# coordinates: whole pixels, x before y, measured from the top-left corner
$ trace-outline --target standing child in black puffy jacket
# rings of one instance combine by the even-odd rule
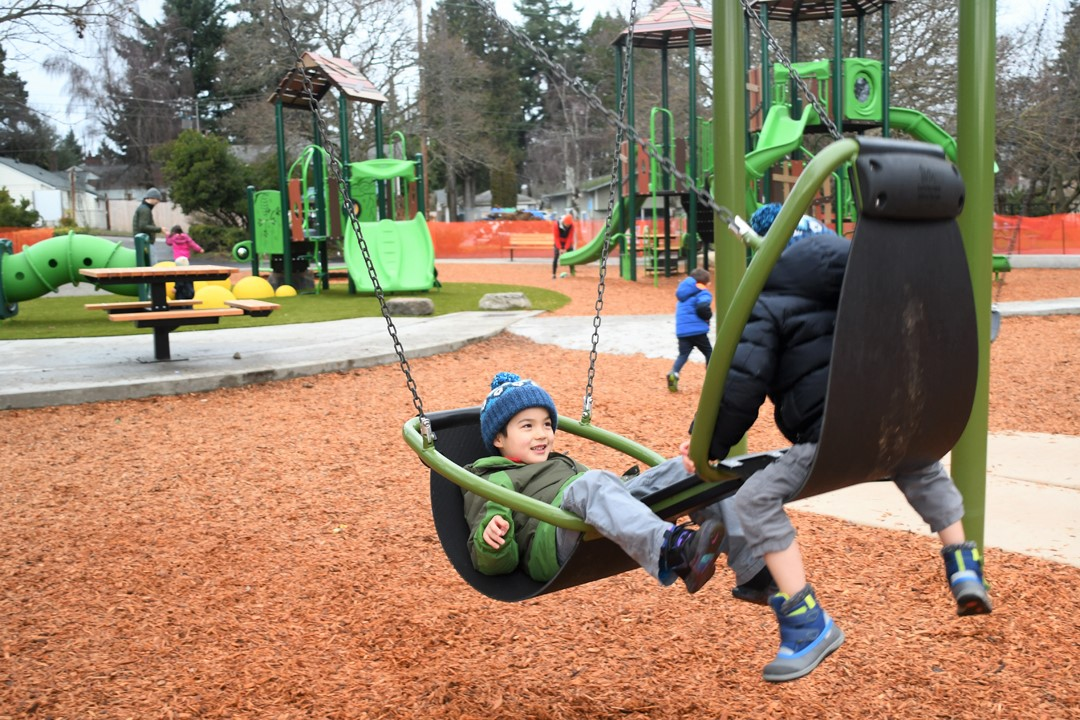
[[[677,391],[680,371],[686,363],[693,349],[697,348],[704,356],[707,365],[711,357],[712,346],[708,335],[712,316],[712,305],[713,297],[708,287],[711,278],[709,272],[697,267],[679,285],[676,290],[677,305],[675,317],[678,346],[678,355],[671,370],[667,376],[668,388],[672,393]]]
[[[844,642],[844,634],[822,608],[807,578],[795,530],[782,505],[801,488],[810,471],[820,437],[838,304],[851,242],[830,232],[811,234],[796,233],[771,272],[745,326],[729,370],[708,457],[722,460],[754,423],[766,396],[773,402],[775,424],[793,445],[784,455],[749,477],[734,496],[734,511],[744,531],[748,553],[763,558],[779,590],[768,600],[779,622],[780,646],[777,657],[764,668],[764,679],[775,683],[805,676]],[[961,520],[964,513],[962,496],[940,462],[891,478],[932,531],[939,535],[947,578],[960,616],[989,613],[992,608],[984,586],[981,555],[975,544],[966,540]],[[773,217],[763,220],[756,212],[751,224],[760,235],[767,231]],[[694,471],[686,442],[682,447],[687,471]]]

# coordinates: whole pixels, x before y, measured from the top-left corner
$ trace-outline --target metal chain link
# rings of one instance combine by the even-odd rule
[[[434,441],[434,434],[423,409],[423,405],[404,350],[388,308],[385,297],[356,213],[351,202],[338,159],[339,149],[331,140],[325,120],[320,114],[311,78],[303,66],[303,58],[294,35],[291,30],[291,23],[286,13],[282,0],[274,0],[274,6],[280,17],[281,25],[290,49],[297,62],[295,69],[301,75],[309,108],[317,123],[321,139],[329,161],[329,169],[332,176],[337,182],[341,199],[341,207],[345,209],[352,228],[356,236],[370,279],[398,359],[399,366],[405,376],[407,386],[412,396],[413,404],[421,423],[421,431],[426,440]],[[349,132],[347,128],[342,127],[341,133]]]
[[[618,181],[619,155],[624,133],[621,127],[616,127],[615,150],[612,155],[612,164],[609,182],[609,189],[602,249],[600,258],[597,297],[596,301],[586,386],[583,402],[581,422],[587,425],[591,420],[593,386],[596,362],[598,358],[599,333],[606,281],[607,263],[611,245],[612,217]],[[629,92],[629,75],[631,54],[628,49],[623,58],[623,88],[617,100],[617,117],[622,118],[628,106]],[[637,12],[637,0],[631,0],[627,36],[632,42]]]

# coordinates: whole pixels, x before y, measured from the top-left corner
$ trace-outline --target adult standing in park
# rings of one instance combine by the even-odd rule
[[[149,245],[149,263],[152,265],[164,258],[156,257],[158,253],[154,249],[156,234],[164,232],[163,228],[157,225],[153,215],[153,209],[162,199],[161,192],[156,188],[152,187],[144,193],[142,201],[135,211],[132,224],[133,228],[133,235],[144,234],[148,236]]]

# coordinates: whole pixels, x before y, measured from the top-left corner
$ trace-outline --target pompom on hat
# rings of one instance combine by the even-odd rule
[[[755,233],[763,237],[767,234],[779,212],[782,207],[780,203],[769,203],[758,208],[751,217],[750,223]]]
[[[764,237],[772,226],[782,207],[780,203],[770,203],[760,207],[751,217],[750,224],[754,231],[760,236]],[[806,237],[822,234],[835,234],[833,231],[819,221],[812,217],[803,215],[785,247],[789,247]]]
[[[538,407],[546,409],[551,417],[553,429],[557,429],[558,415],[552,398],[545,390],[529,379],[522,379],[518,374],[507,372],[498,372],[491,381],[491,389],[482,406],[480,418],[482,439],[489,450],[497,452],[494,443],[497,435],[504,430],[511,419],[519,412],[527,408]]]

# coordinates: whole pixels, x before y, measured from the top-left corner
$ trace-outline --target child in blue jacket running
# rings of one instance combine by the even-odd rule
[[[711,278],[709,272],[697,267],[679,285],[676,290],[676,296],[678,303],[675,316],[678,345],[678,355],[671,370],[667,376],[668,388],[672,393],[677,391],[680,371],[686,363],[693,349],[697,348],[704,356],[707,365],[711,357],[712,346],[708,335],[712,316],[712,305],[713,297],[708,287]]]

